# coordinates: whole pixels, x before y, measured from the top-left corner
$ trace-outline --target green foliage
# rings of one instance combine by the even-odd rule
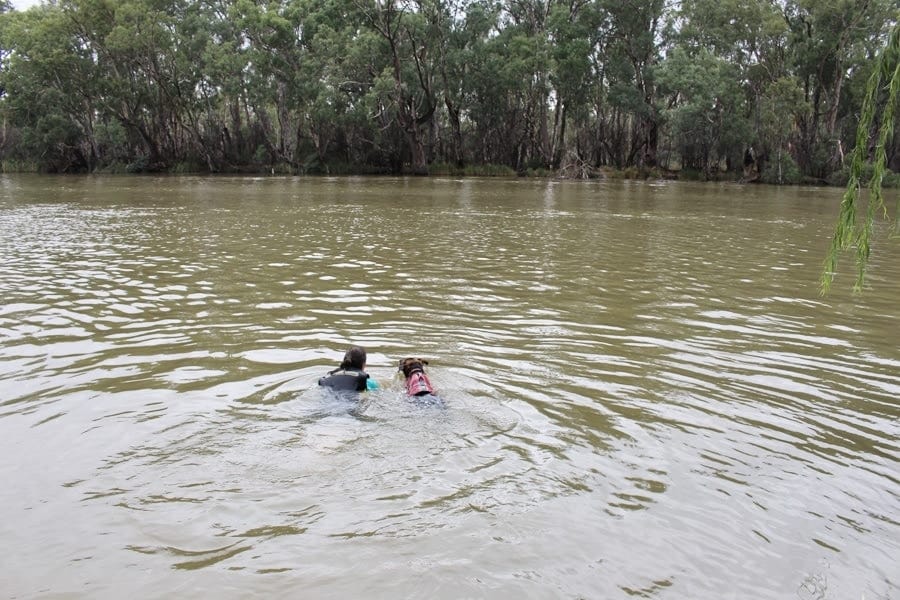
[[[849,165],[841,169],[832,173],[828,179],[828,184],[833,186],[846,187],[850,180],[851,176],[851,169]],[[866,162],[863,166],[858,178],[861,186],[866,187],[871,185],[876,172],[874,163]],[[885,168],[882,174],[881,186],[884,188],[900,188],[900,173],[895,173],[890,170]]]
[[[852,245],[856,245],[857,275],[854,290],[861,291],[864,282],[865,272],[869,259],[875,219],[879,212],[887,216],[882,189],[882,182],[888,172],[886,166],[886,145],[893,133],[897,105],[900,100],[900,19],[896,19],[887,43],[878,56],[875,68],[869,80],[857,133],[856,143],[851,157],[848,183],[842,200],[840,213],[826,261],[821,284],[822,293],[826,293],[833,281],[839,255]],[[866,213],[861,220],[857,220],[857,207],[863,182],[870,130],[875,122],[881,96],[885,98],[877,130],[871,178],[868,187],[869,194]],[[896,232],[900,214],[899,212],[893,225]]]
[[[795,160],[786,152],[778,151],[773,158],[773,160],[767,163],[760,176],[760,180],[762,183],[784,185],[782,184],[795,185],[801,183],[802,179],[802,174]]]
[[[741,108],[742,94],[737,82],[737,73],[733,65],[703,49],[693,52],[677,47],[655,73],[659,88],[664,93],[675,97],[665,115],[674,135],[679,141],[679,151],[686,166],[703,171],[709,178],[718,167],[721,159],[748,137],[748,127]]]
[[[757,108],[758,122],[756,143],[759,151],[769,155],[783,154],[787,152],[787,146],[796,123],[807,116],[808,108],[804,102],[802,90],[795,79],[784,76],[769,83],[762,92]],[[777,179],[771,182],[778,183]]]
[[[590,173],[609,166],[645,174],[660,162],[655,156],[676,157],[708,179],[722,176],[722,163],[737,172],[751,146],[771,179],[772,165],[781,164],[782,181],[794,180],[793,164],[803,176],[821,177],[838,169],[838,142],[849,148],[864,96],[862,78],[873,70],[872,56],[891,20],[892,0],[749,2],[742,0],[632,0],[522,0],[281,0],[54,0],[21,12],[0,4],[0,113],[7,127],[0,132],[0,160],[32,162],[45,171],[193,170],[313,173],[342,171],[401,172],[453,169],[543,176],[569,162]]]
[[[816,2],[802,1],[788,2],[783,10],[788,29],[786,56],[793,75],[805,90],[805,102],[808,107],[807,115],[797,121],[796,157],[805,174],[817,178],[822,178],[839,166],[839,155],[835,147],[840,132],[842,99],[848,73],[868,69],[876,49],[884,44],[888,30],[896,20],[897,3],[892,0],[868,0],[864,2],[837,0],[825,0]],[[849,112],[844,116],[856,122],[856,112]],[[852,140],[846,140],[848,147],[853,145]]]

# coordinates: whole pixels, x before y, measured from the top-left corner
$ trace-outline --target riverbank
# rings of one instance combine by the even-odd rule
[[[433,176],[591,180],[660,180],[704,182],[761,183],[776,185],[821,185],[841,187],[848,185],[849,168],[832,173],[826,178],[803,176],[791,169],[781,174],[763,172],[763,174],[721,170],[708,173],[692,169],[647,168],[629,167],[621,169],[609,166],[567,165],[557,169],[535,167],[518,171],[506,165],[489,164],[457,166],[447,163],[432,163],[427,174],[416,174],[405,168],[397,170],[385,166],[338,163],[314,163],[298,166],[285,163],[236,166],[214,174],[251,175],[367,176],[394,176],[399,175],[428,177]],[[193,175],[213,174],[199,165],[180,163],[172,166],[154,165],[139,163],[116,163],[95,169],[91,174],[97,175],[150,174]],[[35,162],[11,160],[0,161],[0,173],[55,174],[90,174],[77,170],[62,173],[47,173]],[[882,183],[883,188],[900,188],[900,174],[887,170]],[[867,165],[863,174],[863,182],[868,183],[872,175],[871,165]]]

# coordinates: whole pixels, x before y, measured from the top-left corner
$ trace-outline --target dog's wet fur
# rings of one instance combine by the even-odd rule
[[[407,379],[412,373],[413,373],[418,371],[424,373],[424,366],[429,364],[428,360],[414,357],[407,357],[399,361],[399,369]]]
[[[443,406],[443,400],[435,394],[433,387],[428,377],[425,372],[425,366],[429,364],[428,360],[416,357],[407,357],[399,361],[398,369],[407,381],[407,395],[417,403],[433,406]]]

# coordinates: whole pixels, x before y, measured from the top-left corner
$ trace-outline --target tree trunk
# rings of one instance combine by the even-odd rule
[[[464,168],[464,161],[462,147],[462,139],[460,113],[460,109],[453,104],[449,97],[445,97],[445,103],[448,113],[451,129],[451,149],[452,157],[457,168]]]
[[[561,165],[565,142],[567,110],[567,105],[558,99],[555,113],[554,126],[554,131],[551,154],[551,168],[558,169]]]

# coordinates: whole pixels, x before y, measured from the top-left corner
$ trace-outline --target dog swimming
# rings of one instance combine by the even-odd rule
[[[400,360],[398,369],[403,375],[405,379],[405,389],[408,396],[415,397],[421,397],[435,394],[434,388],[425,372],[425,365],[429,364],[427,360],[420,358],[408,357]]]

